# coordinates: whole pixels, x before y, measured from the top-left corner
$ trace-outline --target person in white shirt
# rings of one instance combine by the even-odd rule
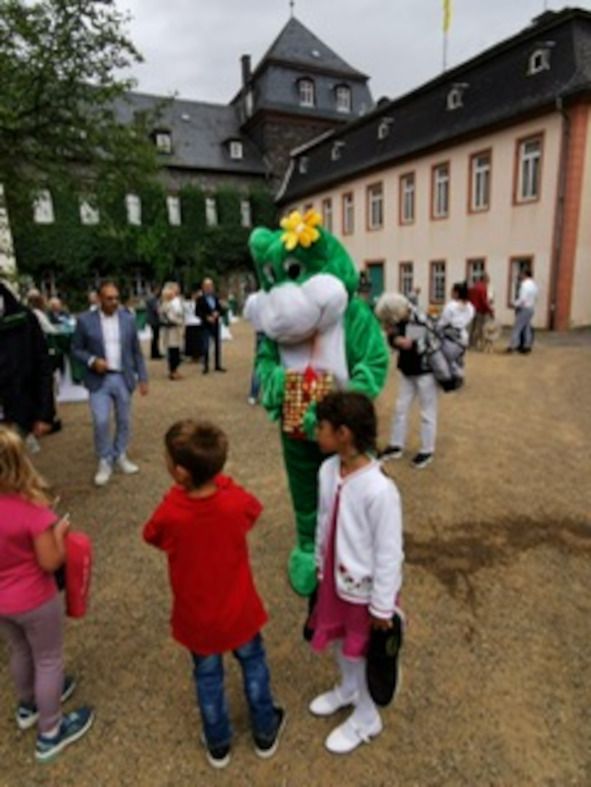
[[[402,513],[399,493],[392,480],[383,473],[375,455],[377,420],[372,402],[361,393],[349,391],[328,394],[317,406],[317,440],[322,453],[335,453],[322,464],[319,473],[319,499],[316,538],[316,561],[319,585],[316,600],[306,626],[309,632],[312,650],[320,652],[333,644],[341,680],[336,687],[316,697],[308,708],[315,716],[329,716],[349,705],[353,705],[353,713],[331,732],[324,744],[331,753],[346,754],[381,733],[384,725],[370,691],[367,657],[371,639],[402,625],[402,614],[396,605],[402,582],[403,547],[402,542]],[[398,665],[396,656],[390,675],[395,690]]]
[[[87,311],[78,318],[72,342],[73,355],[85,366],[84,384],[88,388],[94,428],[95,448],[100,462],[94,479],[96,486],[103,486],[109,481],[114,465],[125,474],[135,474],[140,469],[126,456],[130,433],[131,396],[138,380],[140,393],[144,396],[148,391],[147,374],[133,315],[127,310],[119,307],[119,290],[113,282],[107,281],[99,289],[100,309],[93,311]],[[111,438],[110,423],[112,409],[115,414],[115,434]]]
[[[451,327],[457,332],[458,338],[463,347],[466,348],[469,343],[469,327],[475,315],[475,310],[473,305],[468,298],[468,285],[464,282],[453,284],[453,286],[450,299],[445,306],[439,318],[438,323],[440,328]]]
[[[534,313],[538,295],[538,287],[532,277],[530,269],[526,267],[520,273],[520,284],[517,299],[514,303],[515,313],[515,321],[512,333],[510,345],[506,351],[511,353],[517,350],[523,353],[531,352],[533,337],[531,324]]]

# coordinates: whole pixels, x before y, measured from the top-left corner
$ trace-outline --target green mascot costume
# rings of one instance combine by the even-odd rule
[[[296,520],[297,544],[290,556],[288,571],[293,588],[301,595],[311,595],[316,585],[314,546],[317,500],[317,473],[323,458],[315,441],[316,403],[331,389],[352,389],[375,398],[384,386],[387,374],[389,354],[379,325],[365,302],[356,297],[358,273],[348,253],[336,238],[320,226],[320,216],[311,210],[303,216],[296,211],[281,221],[282,230],[272,231],[264,227],[253,230],[249,243],[262,289],[249,300],[246,316],[265,336],[257,356],[257,371],[263,391],[263,405],[272,418],[281,421],[283,453]]]

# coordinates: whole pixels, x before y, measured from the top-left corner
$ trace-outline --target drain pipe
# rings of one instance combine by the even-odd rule
[[[562,115],[562,127],[558,185],[556,203],[554,229],[554,239],[551,260],[550,283],[549,330],[555,330],[556,326],[557,292],[564,223],[564,210],[566,186],[566,175],[570,149],[571,123],[568,113],[564,110],[563,99],[560,94],[556,99],[555,104],[556,110]]]

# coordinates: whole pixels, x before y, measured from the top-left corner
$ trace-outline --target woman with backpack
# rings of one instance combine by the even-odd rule
[[[381,460],[398,459],[403,456],[406,439],[409,411],[415,398],[419,399],[421,418],[421,448],[412,460],[412,465],[418,469],[424,468],[433,461],[437,427],[437,402],[438,386],[429,361],[428,346],[428,326],[426,321],[404,296],[397,294],[384,294],[377,302],[375,312],[385,328],[390,346],[399,352],[397,367],[400,372],[400,384],[398,397],[392,422],[389,443],[378,455]]]

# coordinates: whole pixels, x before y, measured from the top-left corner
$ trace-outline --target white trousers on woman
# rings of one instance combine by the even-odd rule
[[[435,447],[437,424],[437,384],[432,373],[414,376],[400,375],[400,387],[391,429],[390,445],[403,448],[406,440],[409,410],[415,397],[419,398],[421,417],[421,453],[434,453]]]

